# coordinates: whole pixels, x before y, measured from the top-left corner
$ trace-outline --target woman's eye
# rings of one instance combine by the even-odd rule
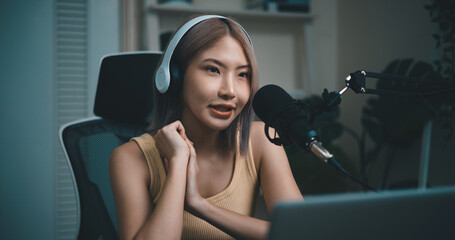
[[[239,74],[239,77],[244,78],[249,78],[249,73],[247,72],[243,72]]]
[[[207,68],[206,66],[206,70],[212,73],[219,73],[219,72],[218,68],[212,66],[208,66]]]

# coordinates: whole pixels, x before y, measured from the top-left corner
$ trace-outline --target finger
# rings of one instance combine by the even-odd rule
[[[173,122],[168,125],[164,126],[162,129],[158,130],[157,135],[160,131],[164,132],[161,134],[172,134],[173,132],[177,132],[184,140],[186,137],[185,130],[182,123],[181,122],[177,120],[178,121]]]
[[[187,138],[186,137],[185,142],[186,142],[188,147],[190,151],[190,155],[193,155],[195,158],[196,154],[194,146],[194,143],[190,140]]]
[[[188,147],[190,155],[190,161],[196,158],[196,152],[193,144],[188,138],[186,139],[185,140],[185,141]]]
[[[176,124],[176,129],[179,134],[183,139],[187,139],[186,132],[185,134],[185,129],[182,123],[178,120],[174,123]]]
[[[192,168],[194,174],[197,174],[198,170],[197,157],[196,151],[194,147],[192,142],[189,140],[188,139],[187,143],[190,150],[189,167]]]
[[[197,161],[195,155],[191,154],[191,155],[188,162],[187,175],[188,173],[187,177],[188,183],[193,183],[195,183],[191,181],[195,181],[198,171]],[[194,186],[191,184],[190,184],[190,186]]]

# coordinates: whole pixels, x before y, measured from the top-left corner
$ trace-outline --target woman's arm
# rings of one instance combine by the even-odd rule
[[[186,176],[189,151],[183,139],[184,132],[180,127],[181,123],[172,123],[161,130],[155,137],[157,147],[165,153],[167,170],[167,174],[163,189],[154,209],[152,207],[152,200],[148,189],[150,178],[146,161],[138,145],[134,142],[128,142],[115,149],[111,155],[110,162],[110,166],[111,184],[116,204],[119,228],[119,233],[120,239],[180,239],[183,222],[184,199],[186,183]],[[183,150],[180,146],[184,146]]]
[[[269,227],[269,223],[270,222],[255,218],[222,208],[215,205],[211,203],[206,200],[200,202],[199,207],[192,210],[186,209],[193,214],[203,219],[224,232],[236,239],[265,239],[267,236]]]
[[[251,134],[254,159],[261,159],[255,166],[259,166],[259,171],[261,183],[261,187],[269,214],[271,215],[276,204],[280,202],[289,201],[301,201],[303,198],[293,176],[287,156],[282,146],[278,146],[270,142],[265,135],[264,130],[264,122],[254,122],[252,127]],[[269,135],[273,136],[272,133]]]

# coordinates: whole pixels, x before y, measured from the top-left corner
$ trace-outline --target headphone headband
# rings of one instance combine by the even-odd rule
[[[205,20],[213,18],[218,18],[227,19],[226,17],[218,15],[203,15],[190,20],[186,23],[180,28],[178,30],[174,35],[170,41],[165,52],[161,63],[156,73],[155,78],[155,83],[157,88],[160,93],[165,93],[168,89],[170,85],[170,78],[171,80],[170,71],[170,63],[173,53],[179,42],[186,32],[190,29],[195,25]],[[238,24],[244,32],[248,39],[252,46],[252,42],[248,34],[244,28],[239,24]]]

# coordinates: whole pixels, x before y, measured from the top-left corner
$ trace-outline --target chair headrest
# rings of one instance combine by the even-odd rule
[[[153,52],[135,52],[131,53],[123,53],[110,55],[106,56],[102,59],[99,76],[94,107],[94,114],[100,117],[111,120],[125,123],[140,124],[145,124],[151,112],[153,105],[153,98],[152,93],[154,72],[158,66],[161,57],[161,53]]]

